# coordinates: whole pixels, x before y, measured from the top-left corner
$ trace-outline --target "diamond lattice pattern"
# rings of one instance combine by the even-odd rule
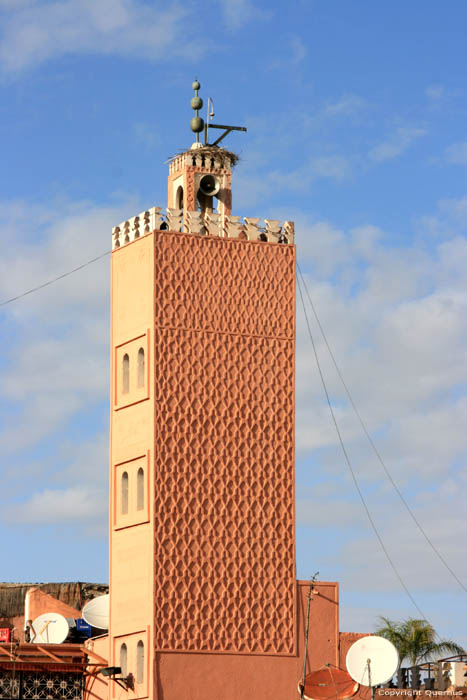
[[[294,368],[295,252],[293,247],[237,240],[215,239],[180,234],[156,233],[156,317],[155,352],[156,450],[155,454],[156,570],[156,647],[161,650],[184,651],[221,651],[241,653],[292,654],[295,649],[295,543],[294,520]]]

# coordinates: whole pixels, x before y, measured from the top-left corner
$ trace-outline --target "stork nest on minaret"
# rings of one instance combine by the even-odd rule
[[[237,154],[222,147],[207,144],[195,149],[182,150],[174,156],[169,157],[167,162],[171,162],[181,155],[200,155],[206,158],[228,158],[230,161],[232,169],[237,164],[240,159]]]

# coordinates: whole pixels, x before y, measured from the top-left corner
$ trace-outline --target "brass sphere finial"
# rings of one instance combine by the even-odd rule
[[[199,135],[204,129],[204,120],[199,116],[198,112],[203,106],[203,102],[202,98],[198,96],[198,91],[201,87],[199,82],[196,78],[192,85],[192,87],[195,92],[195,96],[191,100],[191,105],[192,109],[196,111],[196,116],[191,119],[190,125],[191,129],[196,135],[196,142],[199,143]]]

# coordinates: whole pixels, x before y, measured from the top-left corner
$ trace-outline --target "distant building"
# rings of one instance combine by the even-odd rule
[[[23,641],[23,633],[27,619],[33,619],[42,613],[51,611],[59,613],[71,618],[80,616],[80,612],[85,604],[97,596],[108,592],[108,584],[81,582],[51,583],[0,583],[0,628],[15,629],[15,636],[18,640]]]
[[[74,620],[81,618],[82,606],[97,595],[108,592],[108,585],[81,583],[58,583],[32,584],[0,583],[0,700],[81,700],[85,691],[87,673],[95,668],[90,666],[90,653],[79,639]],[[70,633],[60,644],[50,643],[39,643],[31,624],[35,620],[40,620],[43,615],[50,619],[54,616],[69,624]],[[100,687],[101,697],[107,692],[107,682],[96,678],[95,686]],[[48,640],[48,631],[52,629],[47,623],[40,625],[44,640]],[[99,642],[92,640],[92,646]]]

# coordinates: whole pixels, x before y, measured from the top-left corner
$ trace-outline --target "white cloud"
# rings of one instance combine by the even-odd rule
[[[446,111],[456,99],[463,96],[463,88],[457,88],[447,87],[440,84],[434,84],[429,86],[425,90],[425,94],[428,99],[428,105],[431,110],[438,111],[442,108],[446,114]]]
[[[442,214],[448,217],[448,222],[451,231],[453,223],[461,225],[461,230],[465,230],[467,226],[467,194],[463,197],[458,199],[450,198],[443,199],[438,202],[438,206]]]
[[[445,159],[450,163],[460,165],[467,165],[467,141],[455,143],[447,147],[445,151]]]
[[[338,528],[354,527],[365,525],[364,514],[360,504],[343,499],[336,499],[335,497],[338,492],[338,486],[332,481],[332,489],[326,489],[324,494],[322,484],[312,490],[308,498],[301,498],[298,490],[296,494],[296,517],[298,526],[310,526],[315,527]]]
[[[325,538],[331,532],[339,531],[327,556],[321,553],[320,568],[324,578],[338,577],[342,592],[341,609],[343,630],[373,631],[373,624],[368,615],[371,610],[374,621],[379,614],[395,618],[421,616],[407,595],[387,559],[373,531],[349,481],[322,483],[310,493],[310,498],[302,502],[297,492],[298,525],[313,528],[316,536]],[[420,609],[443,635],[443,627],[455,627],[449,618],[463,603],[464,592],[417,527],[390,486],[382,484],[366,494],[367,505],[386,549],[399,575]],[[444,479],[437,490],[429,489],[417,495],[418,485],[405,495],[415,516],[436,549],[447,564],[465,585],[467,581],[467,565],[462,534],[465,529],[467,490],[467,473]],[[462,625],[457,625],[456,636],[460,640],[466,635]],[[366,613],[353,609],[360,602]],[[361,617],[361,624],[354,616]]]
[[[59,453],[59,457],[63,467],[58,474],[52,476],[50,482],[53,486],[59,485],[63,488],[71,486],[83,486],[89,489],[107,492],[108,484],[109,440],[108,432],[105,427],[102,432],[88,440],[80,440],[79,450],[76,450],[76,445],[71,436],[62,438]]]
[[[319,537],[337,529],[339,533],[327,558],[321,554],[319,566],[324,578],[329,578],[329,567],[339,580],[341,593],[341,630],[373,632],[379,614],[395,619],[420,616],[405,592],[386,558],[370,526],[349,479],[318,484],[302,502],[297,490],[297,504],[298,526],[312,527]],[[465,632],[460,621],[456,624],[456,610],[463,607],[465,594],[427,542],[388,483],[384,483],[366,494],[367,503],[384,544],[399,574],[421,610],[435,626],[439,634],[454,637],[461,643],[465,640]],[[463,533],[465,529],[467,490],[467,473],[443,479],[438,489],[428,488],[420,493],[420,485],[416,484],[405,496],[429,538],[446,562],[465,585],[467,581],[467,565],[464,554]]]
[[[145,149],[152,150],[158,147],[162,146],[162,139],[160,135],[156,130],[153,125],[145,122],[136,122],[133,126],[133,135],[136,142],[142,145]]]
[[[267,16],[265,12],[259,10],[251,0],[219,0],[222,10],[227,28],[233,31],[238,30],[246,24],[254,19],[259,19],[264,18]]]
[[[302,61],[306,57],[307,53],[307,49],[303,41],[300,37],[296,36],[291,38],[290,45],[290,60],[291,64],[296,65]]]
[[[15,8],[17,9],[23,6],[34,4],[35,0],[0,0],[0,11],[6,9],[11,8]]]
[[[296,66],[304,60],[308,52],[305,44],[299,36],[295,35],[287,38],[281,42],[283,50],[279,52],[269,64],[269,69],[272,70],[283,67],[292,66]]]
[[[400,619],[400,609],[395,610],[391,608],[386,609],[380,606],[376,607],[371,607],[367,605],[358,606],[346,605],[344,607],[341,603],[340,610],[340,628],[341,632],[347,632],[370,633],[374,632],[377,626],[378,617],[381,615],[394,619]]]
[[[338,117],[343,116],[347,117],[361,112],[367,105],[367,101],[355,94],[348,93],[343,95],[337,102],[329,103],[326,106],[323,111],[324,115],[328,117],[330,116],[334,116]]]
[[[348,159],[339,155],[331,155],[329,156],[323,156],[312,159],[310,165],[312,175],[327,178],[331,178],[337,180],[342,180],[350,174],[350,165]]]
[[[370,500],[370,507],[384,543],[403,581],[411,591],[457,592],[461,589],[406,513],[404,514],[394,499],[389,500],[387,495],[383,498]],[[461,581],[467,581],[467,566],[464,555],[464,543],[460,534],[465,530],[465,500],[467,496],[466,484],[457,479],[455,491],[446,494],[442,488],[435,494],[431,494],[427,503],[413,510],[436,548]],[[374,591],[395,592],[401,589],[401,584],[390,568],[378,542],[371,531],[367,535],[354,538],[343,546],[340,556],[344,565],[343,584],[348,591],[370,589]],[[372,581],[365,582],[367,561],[373,561]]]
[[[362,415],[394,475],[405,483],[411,478],[433,483],[445,476],[467,453],[462,426],[467,419],[465,346],[467,342],[467,285],[464,272],[467,259],[467,240],[456,233],[438,243],[430,253],[423,243],[407,248],[388,248],[383,232],[375,227],[362,227],[346,232],[322,223],[297,227],[298,256],[312,299],[337,361]],[[325,449],[320,456],[321,467],[333,474],[346,469],[324,397],[298,294],[297,307],[297,451],[301,456],[310,450]],[[367,444],[330,359],[307,299],[306,304],[317,350],[342,433],[364,479],[380,479],[383,475]],[[439,203],[444,227],[454,214],[459,218],[463,210],[463,199]]]
[[[106,490],[92,490],[80,487],[65,489],[46,489],[33,495],[25,502],[12,505],[5,509],[2,518],[8,522],[13,522],[24,525],[33,525],[40,526],[55,523],[67,524],[72,523],[79,523],[83,525],[90,521],[98,520],[107,518],[108,511]]]
[[[439,211],[435,214],[423,216],[416,222],[417,233],[423,238],[445,239],[445,244],[440,245],[439,251],[446,263],[451,265],[453,271],[456,275],[460,273],[459,256],[463,257],[465,253],[465,239],[464,235],[467,230],[467,195],[458,199],[450,198],[439,200],[437,204]]]
[[[425,93],[428,98],[433,101],[437,102],[441,100],[445,97],[446,93],[445,87],[441,85],[437,84],[436,85],[432,85],[426,88]]]
[[[434,220],[444,236],[429,250],[423,237],[408,247],[388,247],[386,233],[371,225],[347,231],[335,229],[327,223],[298,226],[298,256],[313,302],[349,389],[385,463],[432,542],[461,580],[467,581],[467,566],[461,533],[465,532],[467,493],[467,446],[464,427],[467,421],[467,372],[464,353],[467,342],[467,284],[464,271],[467,260],[467,240],[459,233],[467,220],[466,198],[439,201]],[[341,608],[343,628],[371,632],[378,613],[395,617],[419,615],[403,591],[371,529],[351,479],[325,399],[298,297],[297,306],[297,466],[296,509],[299,532],[340,533],[337,547],[320,556],[320,569],[326,578],[338,577],[344,596]],[[452,601],[461,589],[432,550],[404,508],[367,441],[337,377],[312,312],[307,303],[314,338],[338,424],[358,480],[382,538],[399,573],[420,607],[442,634],[446,621],[435,612],[441,608],[447,592]],[[389,596],[394,610],[381,605],[381,595]],[[454,634],[461,640],[463,631],[459,628]],[[367,601],[373,595],[374,607]],[[313,466],[305,467],[311,457]]]
[[[4,452],[13,453],[34,445],[66,425],[71,419],[95,404],[108,399],[108,306],[109,256],[69,276],[2,309],[4,322],[12,329],[10,344],[2,347],[1,392],[5,416],[0,434],[0,444]],[[109,249],[111,244],[111,227],[131,211],[139,211],[139,207],[131,200],[112,207],[97,207],[89,203],[62,202],[46,209],[18,202],[0,204],[1,222],[0,230],[5,242],[0,263],[0,299],[6,299],[43,283]],[[16,237],[9,235],[14,229]]]
[[[92,0],[65,0],[50,2],[36,0],[26,3],[4,3],[4,15],[2,19],[2,37],[0,41],[0,63],[5,73],[13,75],[31,67],[35,68],[46,60],[72,54],[88,53],[139,57],[151,60],[166,61],[178,57],[197,57],[206,46],[206,42],[190,41],[191,32],[186,32],[187,24],[194,21],[188,10],[175,2],[156,7],[149,5],[141,0],[101,0],[97,3]]]
[[[350,160],[338,154],[330,154],[321,156],[311,157],[306,160],[305,164],[294,170],[287,172],[278,169],[269,171],[267,175],[261,177],[256,174],[251,173],[249,168],[243,169],[236,191],[235,209],[238,211],[237,207],[247,207],[257,203],[266,197],[270,197],[274,193],[283,193],[287,191],[301,192],[308,196],[314,181],[322,179],[331,179],[339,182],[349,177],[352,172],[352,164]]]
[[[375,162],[382,162],[396,158],[407,150],[412,144],[415,141],[428,133],[425,128],[407,127],[399,127],[387,140],[373,147],[369,152],[369,159]]]

